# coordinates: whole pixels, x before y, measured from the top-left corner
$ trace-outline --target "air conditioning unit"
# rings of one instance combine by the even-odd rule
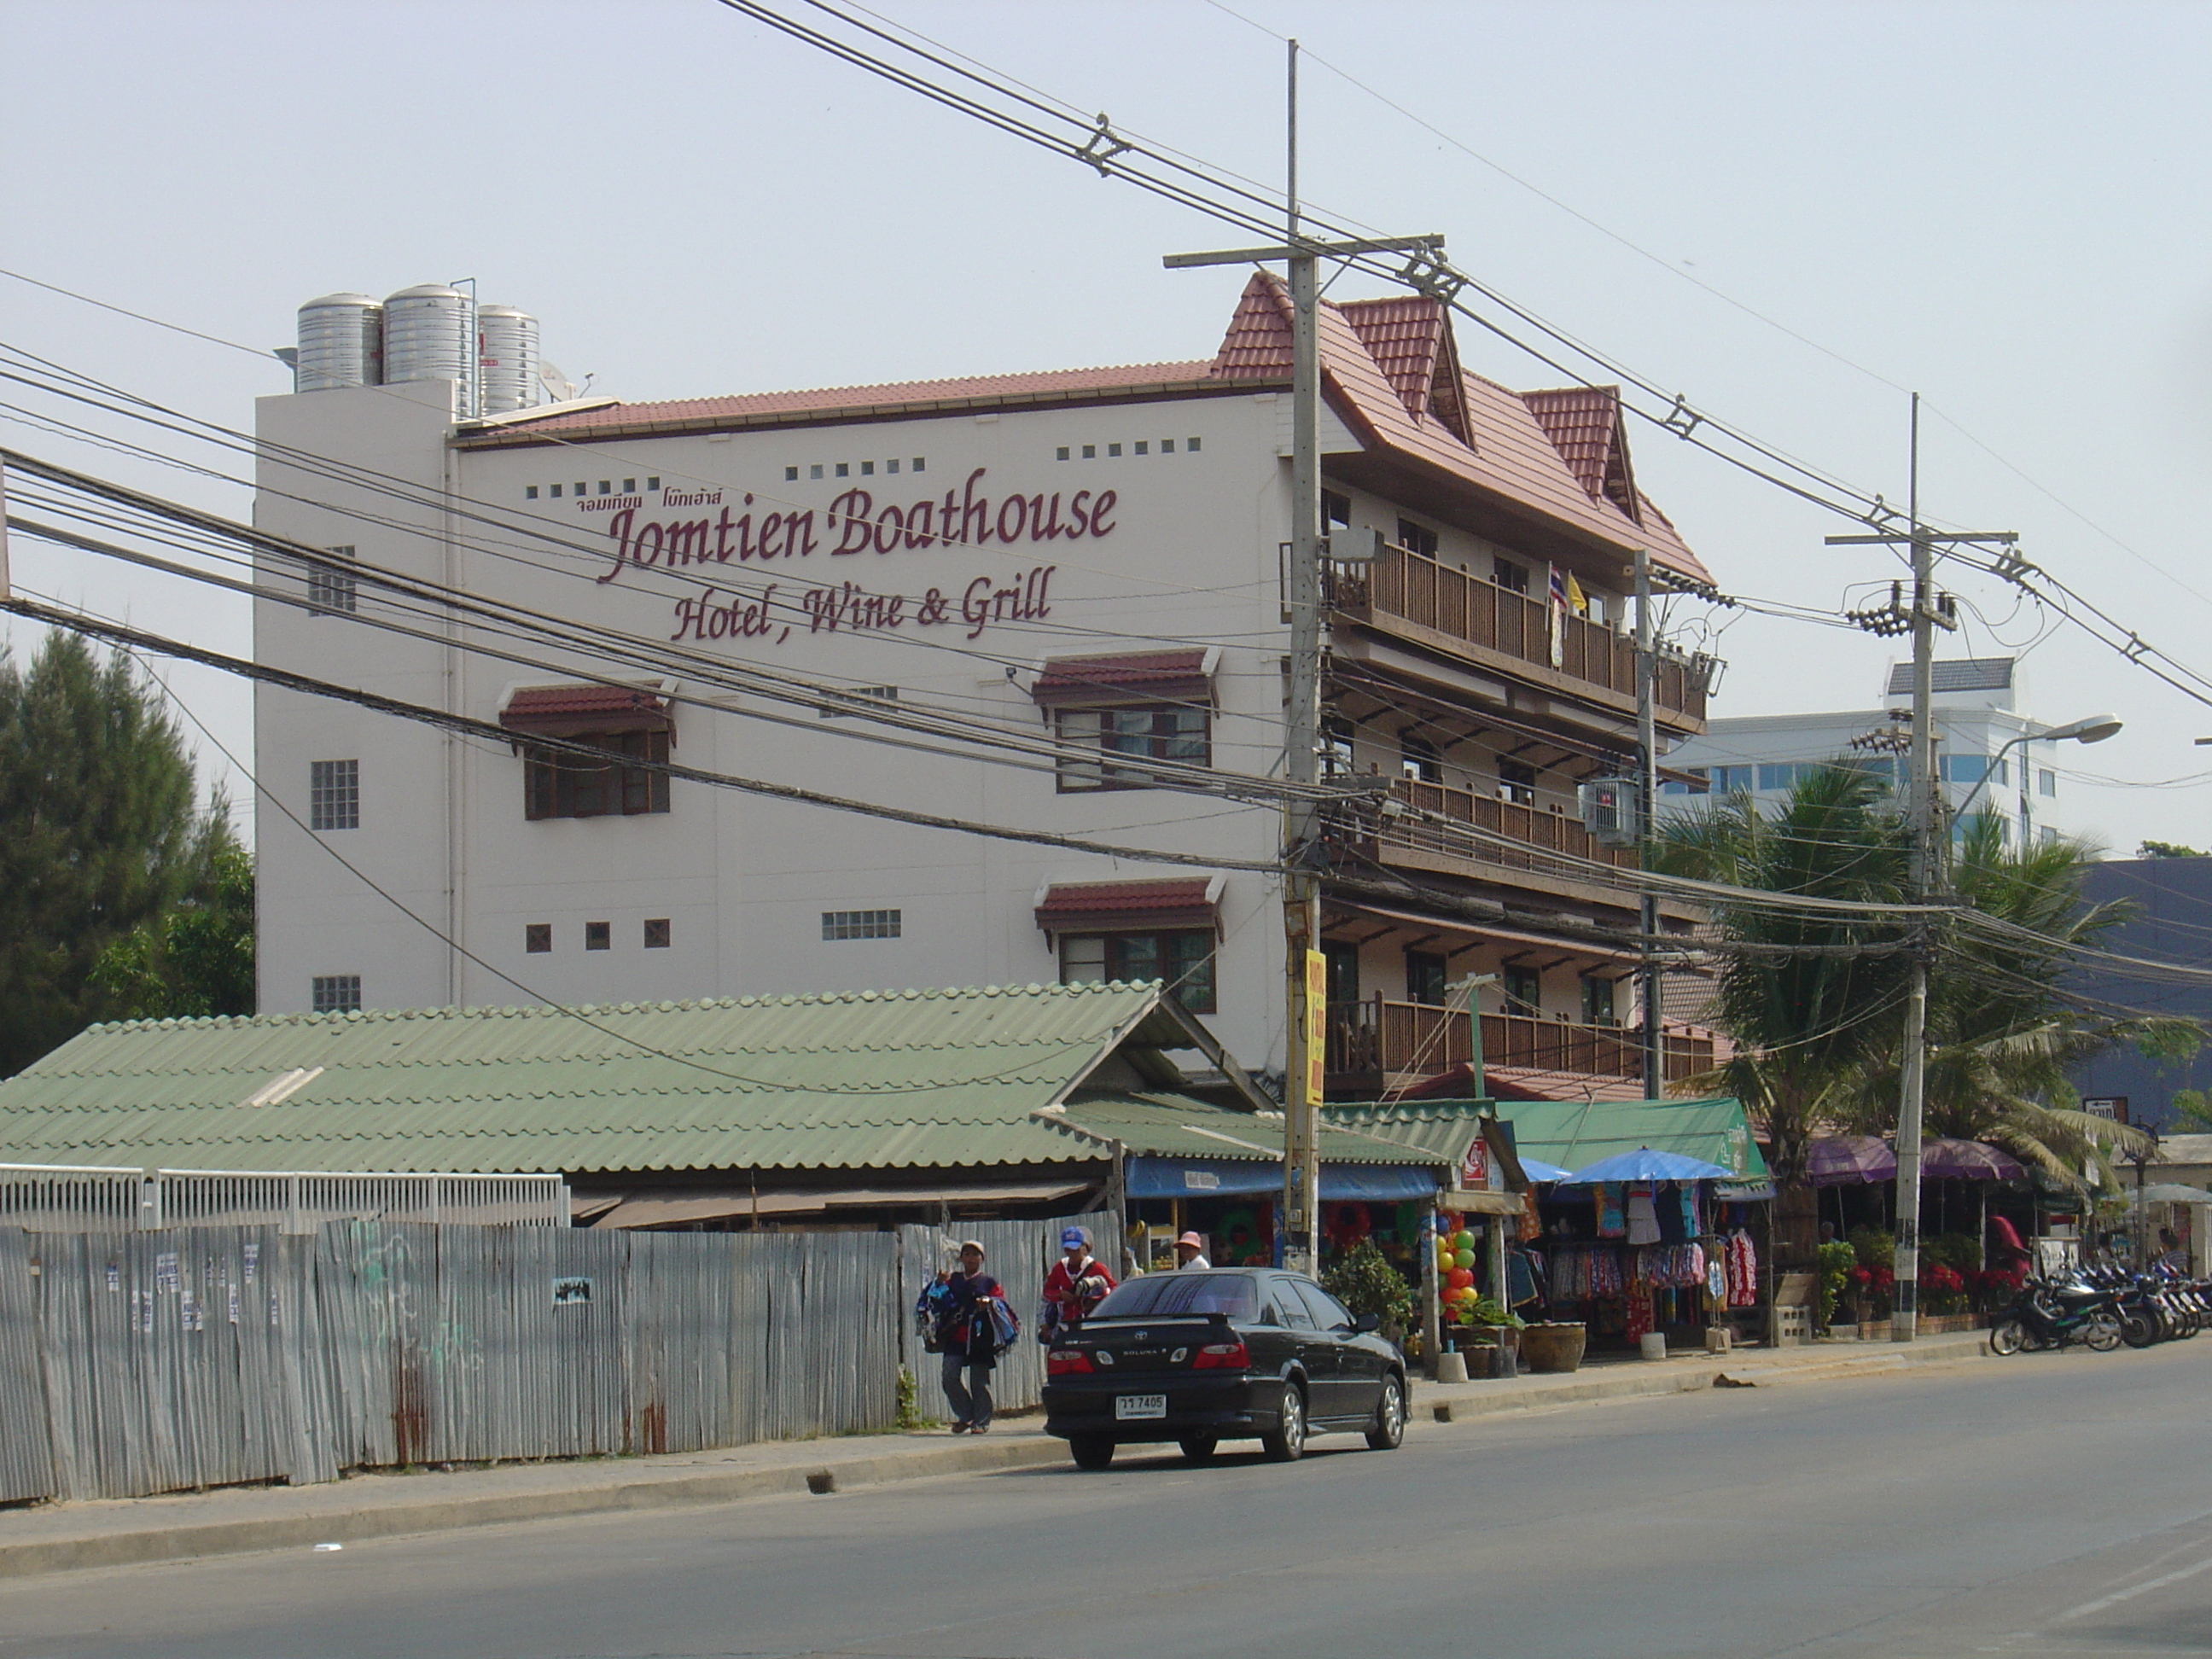
[[[1583,827],[1596,840],[1607,846],[1626,847],[1636,845],[1642,838],[1638,781],[1632,778],[1609,777],[1584,780],[1578,787],[1580,816]]]

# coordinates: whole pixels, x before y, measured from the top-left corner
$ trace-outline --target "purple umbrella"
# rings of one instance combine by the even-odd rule
[[[1923,1143],[1922,1162],[1923,1176],[1938,1179],[1976,1181],[2008,1181],[2023,1179],[2027,1172],[2018,1161],[2000,1150],[1983,1143],[1938,1138]]]
[[[1820,1187],[1872,1183],[1893,1180],[1897,1166],[1894,1152],[1878,1137],[1853,1135],[1815,1138],[1811,1144],[1808,1170],[1813,1185]]]

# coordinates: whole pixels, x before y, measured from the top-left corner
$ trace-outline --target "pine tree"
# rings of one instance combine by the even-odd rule
[[[212,893],[214,854],[228,837],[216,809],[198,811],[193,764],[158,691],[143,683],[119,653],[102,663],[80,637],[58,632],[49,636],[26,672],[0,655],[0,1076],[13,1073],[97,1020],[125,1012],[94,970],[114,942],[161,920],[195,890]]]

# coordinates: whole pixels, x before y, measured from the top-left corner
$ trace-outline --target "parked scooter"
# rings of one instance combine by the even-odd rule
[[[2026,1281],[2015,1302],[1993,1322],[1989,1338],[1992,1352],[2002,1355],[2042,1349],[2057,1349],[2079,1342],[2099,1352],[2114,1351],[2123,1341],[2123,1324],[2116,1299],[2112,1291],[2077,1279],[2056,1279],[2031,1277]]]

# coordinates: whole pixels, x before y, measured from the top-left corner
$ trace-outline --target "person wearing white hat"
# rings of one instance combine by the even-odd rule
[[[1212,1265],[1203,1253],[1205,1240],[1196,1231],[1185,1231],[1176,1242],[1178,1270],[1210,1269]]]

